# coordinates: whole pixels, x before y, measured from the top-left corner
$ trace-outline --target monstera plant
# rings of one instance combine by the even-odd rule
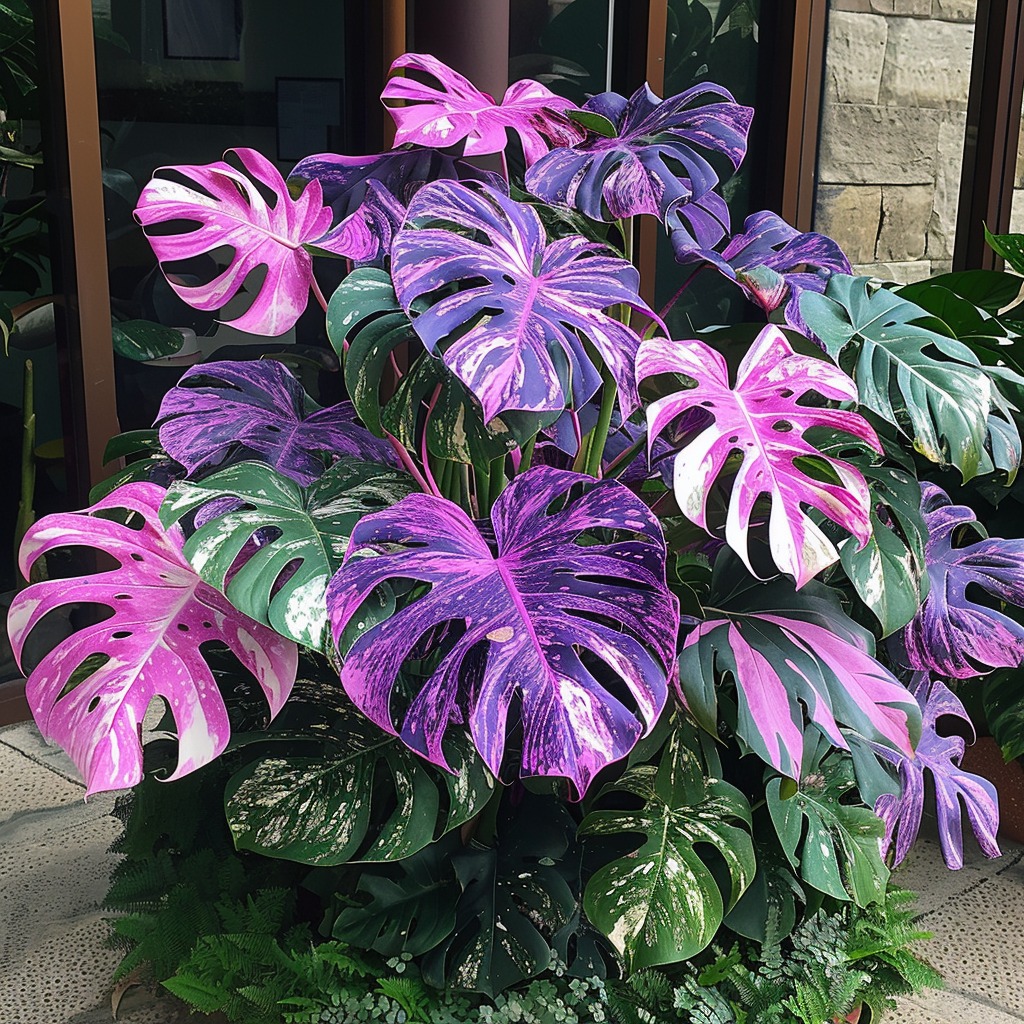
[[[988,537],[983,502],[1016,501],[1023,381],[1014,358],[1018,331],[1001,273],[904,290],[855,276],[835,242],[755,212],[734,236],[720,186],[742,163],[752,111],[706,83],[675,96],[599,94],[577,107],[536,82],[518,82],[497,102],[430,55],[401,57],[383,94],[397,122],[396,149],[372,156],[311,155],[287,174],[250,149],[210,165],[163,168],[143,191],[136,215],[179,296],[205,310],[251,295],[234,327],[273,336],[290,329],[311,299],[322,306],[350,399],[323,408],[281,362],[213,362],[192,367],[167,394],[144,452],[86,509],[43,518],[24,539],[22,572],[58,545],[90,549],[100,557],[86,576],[34,583],[11,608],[11,638],[29,673],[27,693],[42,734],[66,747],[94,792],[138,786],[169,742],[177,747],[166,785],[219,759],[214,797],[245,856],[308,865],[325,934],[406,974],[406,982],[492,997],[539,976],[620,979],[651,968],[670,973],[732,936],[774,944],[823,907],[872,906],[917,834],[927,789],[936,791],[939,830],[950,867],[962,864],[962,808],[985,853],[996,856],[997,798],[991,785],[959,768],[965,742],[949,725],[967,714],[954,690],[1024,659],[1024,541]],[[758,325],[701,325],[674,337],[646,300],[630,254],[638,217],[655,217],[671,235],[682,280],[698,265],[715,268],[750,299]],[[53,651],[30,653],[35,625],[67,603],[84,625]],[[520,181],[472,166],[472,158],[520,147]],[[212,253],[224,268],[199,285],[170,272]],[[325,259],[345,260],[341,286],[325,296],[317,268]]]

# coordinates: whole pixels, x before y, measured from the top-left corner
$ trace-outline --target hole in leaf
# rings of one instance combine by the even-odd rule
[[[780,420],[773,423],[772,429],[779,432],[789,432],[793,430],[793,425],[789,422],[785,420]]]
[[[190,632],[188,624],[182,623],[178,623],[176,628],[177,628],[179,632],[186,633]]]
[[[96,710],[100,703],[100,696],[95,696],[89,703],[87,709],[87,713],[92,713]]]
[[[111,634],[112,639],[127,639],[133,635],[133,631],[123,630],[117,630]]]

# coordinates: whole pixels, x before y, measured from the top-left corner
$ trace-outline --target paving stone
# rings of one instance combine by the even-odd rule
[[[1024,988],[1021,984],[1021,965],[1024,961],[1024,941],[1018,923],[1024,919],[1024,867],[1018,862],[991,876],[937,908],[921,916],[920,925],[933,933],[933,938],[924,949],[925,958],[945,977],[948,998],[956,993],[1024,1019]]]
[[[966,109],[969,90],[974,31],[973,24],[925,20],[891,19],[888,27],[886,51],[880,89],[880,103],[913,107]]]
[[[971,999],[955,992],[940,991],[925,993],[919,996],[902,1001],[899,1010],[884,1018],[884,1024],[1020,1024],[1022,1018],[984,1001]]]
[[[81,775],[71,759],[58,745],[48,743],[42,738],[34,722],[29,721],[0,729],[0,744],[19,751],[43,766],[84,788],[84,784]]]
[[[938,110],[826,102],[823,106],[819,163],[819,180],[825,183],[848,184],[930,184],[934,182],[936,170],[936,149],[940,125],[944,119],[944,112]]]
[[[843,103],[878,104],[886,46],[887,24],[886,19],[873,14],[861,14],[835,10],[829,16],[826,58],[826,83],[836,100]]]
[[[84,795],[84,786],[72,782],[46,767],[35,762],[21,752],[0,743],[0,778],[3,782],[0,786],[0,822],[4,822],[13,816],[33,809],[62,806],[82,802]]]

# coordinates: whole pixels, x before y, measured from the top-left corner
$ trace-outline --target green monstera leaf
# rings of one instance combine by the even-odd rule
[[[888,636],[912,620],[928,592],[928,577],[925,566],[924,549],[927,533],[920,510],[920,484],[912,474],[895,467],[858,465],[867,480],[871,501],[871,537],[863,549],[848,541],[840,547],[841,563],[859,597],[878,620],[884,636]]]
[[[362,267],[353,272],[334,293],[328,305],[327,322],[328,336],[344,360],[346,385],[355,408],[369,430],[381,437],[390,432],[412,451],[421,449],[421,431],[425,429],[427,450],[435,457],[474,465],[481,470],[521,445],[555,417],[508,410],[485,425],[481,404],[441,360],[424,351],[410,321],[397,299],[390,278],[384,271]],[[381,381],[393,374],[399,357],[410,364],[390,397],[381,400]],[[424,426],[423,409],[428,408]]]
[[[451,860],[461,892],[458,897],[455,926],[451,934],[420,961],[425,981],[438,988],[457,987],[493,996],[512,985],[539,974],[550,966],[552,937],[571,922],[578,905],[574,893],[579,883],[579,851],[574,834],[574,823],[564,804],[554,799],[527,796],[514,812],[500,816],[495,846],[474,840],[452,854]]]
[[[225,795],[227,817],[237,848],[322,867],[354,861],[391,861],[409,857],[477,814],[493,794],[495,782],[469,742],[452,741],[446,752],[455,775],[437,769],[365,718],[348,700],[338,684],[333,688],[322,681],[306,683],[286,706],[271,735],[257,734],[246,739],[278,748],[244,766],[229,780]]]
[[[362,517],[392,505],[411,491],[411,478],[386,466],[344,458],[306,489],[265,463],[245,462],[233,465],[200,481],[181,481],[171,487],[160,511],[165,527],[197,511],[197,528],[185,543],[184,553],[201,579],[225,593],[235,607],[287,637],[316,650],[325,649],[327,617],[324,597],[328,580],[341,565],[352,529]]]
[[[756,867],[750,833],[750,808],[740,791],[720,780],[706,778],[697,756],[674,735],[667,744],[660,766],[642,765],[629,769],[613,788],[644,801],[638,810],[596,810],[587,815],[579,829],[580,836],[615,837],[634,832],[646,838],[635,852],[607,863],[593,875],[587,885],[584,904],[588,917],[609,939],[631,970],[684,960],[710,944],[727,910],[732,908],[753,879]],[[696,849],[706,843],[720,854],[728,870],[729,894],[725,900],[712,872]]]
[[[450,934],[455,927],[457,902],[461,890],[453,872],[451,858],[462,846],[454,836],[454,842],[443,840],[396,864],[367,870],[361,874],[356,890],[356,898],[363,901],[344,908],[336,918],[333,927],[333,937],[353,946],[373,950],[386,957],[397,957],[404,953],[419,956],[434,948]]]
[[[767,806],[784,851],[791,864],[809,886],[835,898],[865,906],[884,897],[890,872],[882,858],[880,842],[884,835],[884,824],[869,808],[843,802],[844,796],[856,786],[852,761],[840,752],[826,754],[831,745],[823,737],[816,742],[812,738],[805,748],[804,768],[801,783],[777,776],[768,781],[766,789]]]
[[[927,311],[887,290],[869,291],[869,279],[834,275],[824,295],[807,292],[801,298],[801,312],[810,328],[820,337],[828,353],[855,378],[861,404],[908,434],[918,452],[937,464],[956,466],[965,480],[992,469],[992,458],[986,451],[986,441],[999,450],[1019,439],[1016,427],[989,374],[969,347],[922,324],[930,318]]]

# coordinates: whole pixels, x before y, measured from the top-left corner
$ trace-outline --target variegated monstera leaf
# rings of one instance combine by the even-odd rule
[[[202,581],[183,557],[181,530],[164,531],[157,516],[165,491],[155,484],[135,483],[122,486],[85,511],[46,516],[27,533],[21,552],[21,570],[27,578],[32,563],[52,549],[70,545],[90,547],[116,560],[117,568],[74,579],[54,579],[35,584],[18,595],[11,607],[8,631],[19,660],[32,629],[51,611],[71,604],[100,605],[112,610],[110,617],[83,627],[54,647],[30,673],[25,691],[41,734],[65,747],[86,780],[88,793],[132,787],[142,779],[141,725],[152,700],[162,696],[175,720],[180,753],[174,779],[203,766],[223,752],[231,732],[225,703],[200,647],[213,640],[227,645],[260,686],[274,717],[286,701],[296,675],[296,645],[236,610],[225,597]],[[127,526],[110,517],[130,512]]]
[[[748,548],[755,511],[762,498],[769,498],[768,541],[777,568],[793,576],[799,588],[840,557],[835,546],[806,510],[814,509],[850,533],[862,547],[871,535],[869,490],[862,474],[848,462],[823,454],[806,439],[805,433],[815,427],[852,434],[880,452],[881,446],[871,426],[855,412],[803,405],[799,401],[812,392],[835,402],[856,399],[854,381],[828,361],[796,354],[782,332],[771,324],[761,332],[741,362],[734,387],[723,355],[699,341],[674,341],[658,337],[643,342],[637,361],[638,380],[662,374],[683,374],[696,385],[650,403],[647,414],[651,442],[687,411],[702,414],[674,462],[674,490],[680,509],[693,523],[708,529],[708,494],[732,456],[742,457],[732,485],[725,527],[725,539],[754,574]],[[821,465],[826,471],[809,472],[808,463]]]
[[[442,356],[445,363],[481,402],[486,423],[505,410],[561,411],[570,399],[579,408],[591,398],[601,384],[600,374],[581,339],[589,341],[618,385],[622,408],[627,415],[637,404],[633,364],[640,340],[636,332],[604,311],[621,304],[655,317],[638,295],[639,274],[626,260],[608,255],[603,247],[576,234],[549,242],[537,210],[486,187],[475,191],[457,182],[437,182],[420,189],[409,206],[407,226],[397,234],[392,251],[392,273],[396,294],[428,351]]]
[[[485,533],[456,504],[426,494],[413,494],[386,511],[365,517],[354,530],[345,564],[329,584],[327,600],[336,639],[379,585],[401,579],[418,583],[413,595],[392,617],[364,631],[347,652],[340,676],[350,696],[369,718],[437,764],[446,765],[441,741],[450,725],[465,721],[489,769],[500,775],[515,721],[511,706],[521,704],[522,736],[515,755],[514,774],[567,777],[581,794],[604,766],[626,755],[643,732],[652,727],[664,705],[678,622],[677,604],[665,586],[665,547],[659,524],[645,504],[619,483],[541,467],[518,477],[497,500]]]

